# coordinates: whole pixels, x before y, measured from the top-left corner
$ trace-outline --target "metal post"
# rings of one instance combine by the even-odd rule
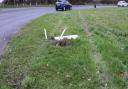
[[[94,2],[94,8],[98,7],[96,5],[97,0],[93,0]]]

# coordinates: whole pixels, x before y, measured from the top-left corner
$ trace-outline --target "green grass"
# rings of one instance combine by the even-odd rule
[[[60,12],[53,14],[48,14],[39,18],[26,26],[22,31],[18,33],[16,37],[12,40],[8,46],[2,59],[2,62],[0,66],[0,89],[11,89],[15,88],[24,89],[127,89],[128,87],[128,28],[128,15],[127,8],[110,8],[108,9],[87,9],[85,10]],[[76,40],[71,40],[72,44],[68,46],[64,47],[55,46],[52,40],[50,40],[50,37],[59,36],[65,27],[69,28],[68,29],[65,34],[66,35],[78,34],[80,37]],[[48,32],[49,40],[45,40],[43,28],[46,28]]]

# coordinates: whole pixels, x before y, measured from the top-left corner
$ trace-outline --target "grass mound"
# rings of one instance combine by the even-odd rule
[[[6,52],[2,60],[2,64],[0,64],[0,89],[127,89],[128,87],[128,28],[128,15],[127,8],[111,8],[107,9],[89,9],[77,11],[65,12],[53,14],[49,14],[41,17],[26,26],[12,41],[6,50]],[[72,44],[68,46],[62,47],[53,45],[50,40],[45,40],[43,29],[46,28],[48,32],[48,37],[52,37],[60,35],[62,31],[66,26],[68,29],[64,35],[69,35],[78,34],[80,37],[76,40],[72,40]]]

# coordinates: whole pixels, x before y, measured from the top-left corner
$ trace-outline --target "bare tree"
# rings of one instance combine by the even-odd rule
[[[23,6],[27,4],[29,4],[31,6],[32,5],[45,4],[53,4],[58,0],[5,0],[4,3],[5,4],[9,5],[7,4],[13,5],[17,5],[15,4],[19,5],[22,4]],[[68,0],[73,4],[79,4],[92,3],[95,1],[93,0]],[[109,4],[117,3],[118,0],[95,0],[99,3],[103,3],[106,4],[104,3]],[[127,0],[127,1],[128,1],[128,0]]]

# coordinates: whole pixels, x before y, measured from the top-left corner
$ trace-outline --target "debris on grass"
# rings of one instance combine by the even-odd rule
[[[89,78],[88,81],[91,81],[91,78]]]
[[[86,77],[83,76],[82,78],[84,79]]]
[[[100,72],[101,71],[97,71],[96,74],[99,74]]]
[[[57,72],[58,76],[60,73],[61,72]]]
[[[46,67],[50,66],[48,65],[50,64],[46,64]]]
[[[109,84],[105,83],[105,87],[109,86],[107,85]]]
[[[65,74],[65,77],[63,81],[64,84],[68,84],[69,85],[71,83],[72,79],[71,75],[67,74],[66,76]]]
[[[67,75],[64,77],[69,78],[71,77],[71,75]]]

